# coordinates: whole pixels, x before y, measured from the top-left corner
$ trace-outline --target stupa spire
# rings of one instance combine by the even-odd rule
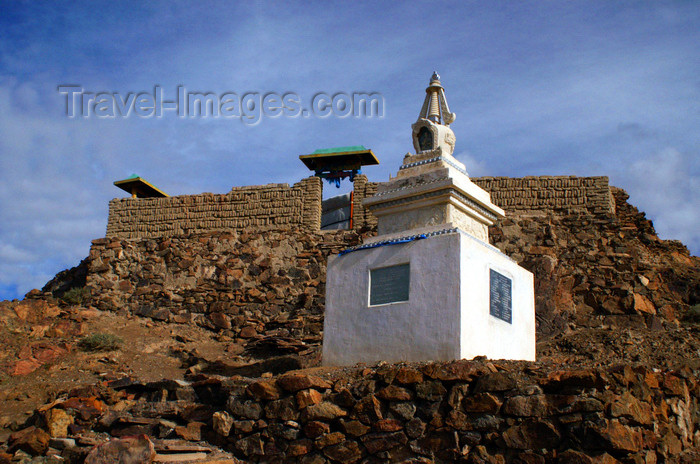
[[[450,155],[454,152],[455,136],[449,126],[456,118],[455,113],[451,113],[447,102],[444,89],[441,84],[438,73],[434,72],[427,88],[423,105],[417,120],[412,126],[413,142],[416,153],[432,152],[438,150],[435,154],[440,155],[445,154]]]
[[[436,70],[432,76],[429,85],[426,89],[426,96],[421,111],[419,115],[419,119],[427,119],[437,124],[448,126],[455,120],[456,114],[449,111],[444,89],[441,84],[439,75]]]

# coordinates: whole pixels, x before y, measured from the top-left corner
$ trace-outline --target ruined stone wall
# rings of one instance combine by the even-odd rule
[[[126,378],[108,382],[101,399],[111,406],[102,417],[86,408],[76,415],[76,425],[120,437],[142,434],[154,438],[169,434],[201,445],[202,441],[214,444],[245,463],[421,463],[428,464],[467,463],[556,463],[560,464],[627,463],[697,463],[700,441],[698,407],[700,385],[697,369],[659,370],[639,365],[573,368],[555,364],[476,360],[436,363],[350,368],[320,371],[314,375],[298,371],[267,379],[228,378],[201,376],[193,383],[166,381],[139,384]],[[66,404],[80,404],[88,399],[70,398]],[[223,458],[215,462],[238,462]]]
[[[355,177],[354,184],[353,207],[353,213],[352,217],[353,223],[353,229],[358,230],[364,228],[372,228],[377,226],[377,220],[362,204],[362,199],[373,196],[376,192],[378,183],[372,182],[368,182],[366,175],[360,175]]]
[[[241,232],[215,232],[190,236],[166,237],[147,239],[126,239],[111,237],[93,241],[90,253],[86,285],[90,289],[92,304],[101,310],[124,311],[158,320],[194,324],[218,330],[229,330],[234,335],[248,338],[280,328],[297,315],[305,317],[285,334],[301,337],[313,335],[320,341],[325,292],[325,269],[327,256],[359,243],[359,235],[352,231],[315,232],[305,228],[288,228],[263,232],[256,229],[246,229]]]
[[[656,372],[643,366],[605,369],[559,370],[553,366],[534,363],[457,361],[452,363],[358,369],[350,378],[326,379],[294,373],[233,388],[226,404],[222,404],[212,427],[224,447],[248,462],[267,462],[275,456],[306,460],[300,462],[401,462],[446,463],[502,463],[511,462],[539,463],[640,462],[677,462],[683,452],[693,452],[700,443],[700,437],[697,433],[698,377],[690,373]]]
[[[139,384],[124,378],[111,383],[129,402],[117,401],[111,421],[99,420],[99,430],[115,437],[140,433],[153,437],[169,434],[194,442],[209,441],[247,462],[366,463],[401,462],[445,463],[458,462],[491,463],[698,462],[700,423],[697,337],[679,329],[689,305],[697,304],[700,293],[698,261],[678,242],[659,240],[650,221],[628,203],[624,191],[608,187],[606,178],[586,188],[586,202],[567,202],[568,196],[540,197],[534,192],[557,190],[534,182],[528,191],[538,204],[532,209],[519,209],[489,229],[492,243],[534,273],[538,330],[538,363],[481,360],[314,370],[321,378],[287,370],[318,365],[323,319],[326,257],[358,242],[367,230],[318,232],[302,226],[262,231],[258,229],[151,238],[106,238],[93,241],[86,280],[91,304],[99,309],[128,312],[155,319],[208,326],[258,358],[261,349],[273,362],[294,352],[300,359],[293,366],[276,364],[215,366],[230,377],[213,376],[199,363],[190,365],[192,383],[167,381]],[[377,186],[359,177],[355,187],[358,201]],[[91,420],[76,416],[77,427],[97,428],[98,415]],[[615,215],[599,201],[611,191],[615,198]],[[244,372],[283,374],[265,379],[240,378]],[[357,223],[371,220],[365,211],[354,210]],[[516,214],[540,209],[544,214]],[[561,193],[579,188],[561,186]],[[160,419],[167,417],[168,430]]]
[[[355,245],[373,230],[335,231],[312,231],[301,227],[261,232],[255,228],[239,232],[217,232],[187,236],[136,239],[106,238],[93,241],[88,266],[86,281],[92,295],[90,304],[102,310],[123,311],[162,320],[201,325],[247,339],[272,333],[299,317],[305,321],[296,327],[285,328],[286,333],[305,337],[305,343],[319,347],[324,305],[326,261],[329,255]],[[595,330],[599,327],[631,324],[641,329],[658,328],[662,321],[676,321],[700,298],[700,268],[681,243],[658,240],[650,221],[627,202],[625,192],[615,188],[618,213],[614,216],[595,216],[590,214],[509,216],[490,228],[490,242],[535,275],[535,295],[538,336],[554,336],[576,326]],[[599,342],[625,359],[664,357],[664,351],[650,344],[629,343],[623,336],[610,339],[601,336]],[[591,349],[571,343],[572,356],[585,357]]]
[[[115,199],[110,202],[106,237],[135,238],[187,235],[222,230],[241,230],[245,228],[276,229],[293,226],[303,226],[311,230],[320,230],[321,200],[321,188],[320,179],[316,177],[309,177],[290,187],[286,184],[270,184],[262,186],[235,187],[228,194],[210,194],[188,195],[163,198],[153,198],[135,199],[129,198]]]
[[[373,233],[368,212],[355,210],[356,229],[351,231],[321,231],[299,226],[264,230],[257,228],[177,236],[132,239],[113,237],[94,240],[89,258],[86,282],[91,294],[90,304],[102,310],[123,311],[160,320],[197,324],[247,340],[281,333],[301,339],[315,349],[320,346],[325,289],[325,271],[328,256],[359,243],[362,237]],[[490,242],[535,275],[537,330],[540,340],[564,334],[574,326],[597,332],[601,327],[632,325],[640,330],[653,329],[676,322],[700,299],[700,267],[680,242],[658,240],[650,220],[626,202],[627,194],[614,188],[617,214],[560,214],[510,215],[489,229]],[[597,344],[621,359],[663,359],[664,351],[651,344],[639,344],[623,337],[606,338],[602,331],[581,340],[566,341],[571,356],[580,359],[592,352],[587,343]],[[368,192],[375,186],[359,178],[356,192]],[[538,353],[559,351],[562,346],[539,344]],[[687,353],[695,352],[689,345]]]
[[[360,231],[315,232],[302,227],[265,231],[215,232],[185,236],[129,239],[113,237],[95,240],[86,266],[91,305],[101,309],[134,313],[158,320],[201,325],[215,329],[232,347],[231,363],[202,363],[195,352],[183,353],[191,381],[141,383],[127,378],[102,382],[96,390],[75,389],[69,395],[89,394],[91,398],[62,400],[51,404],[68,412],[76,430],[99,430],[101,439],[142,434],[215,444],[246,462],[294,462],[328,464],[352,462],[475,463],[700,463],[700,423],[697,324],[683,328],[688,307],[700,301],[700,265],[679,242],[659,240],[645,215],[628,203],[626,192],[613,188],[616,215],[571,214],[511,215],[489,229],[492,243],[534,273],[538,328],[538,362],[485,360],[365,366],[288,372],[317,365],[323,320],[326,257],[360,241]],[[99,409],[78,410],[75,405],[94,403],[97,392],[104,392]],[[244,365],[240,360],[252,356],[263,361]]]
[[[484,177],[472,178],[472,181],[491,194],[491,201],[508,212],[520,215],[547,212],[551,212],[563,214],[580,213],[588,213],[596,215],[610,215],[615,213],[614,203],[607,177],[602,176],[594,177],[559,176],[531,176],[519,178],[499,177]]]

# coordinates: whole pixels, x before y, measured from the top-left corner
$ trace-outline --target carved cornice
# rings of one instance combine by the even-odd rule
[[[493,213],[457,190],[453,188],[447,188],[424,193],[414,196],[410,196],[368,205],[370,211],[423,200],[439,196],[448,195],[455,197],[470,208],[492,221],[497,221],[498,217]],[[410,187],[394,190],[395,191],[409,189]],[[437,182],[445,179],[438,179],[432,182]],[[390,193],[390,191],[385,193]]]
[[[432,180],[427,182],[424,182],[416,184],[407,184],[401,187],[393,189],[382,191],[375,194],[374,197],[379,197],[400,191],[414,189],[414,188],[429,185],[447,180],[451,177],[448,176],[444,176]]]
[[[436,157],[411,163],[402,165],[399,169],[400,171],[406,169],[431,163],[441,161],[443,161],[456,169],[460,172],[468,176],[468,172],[463,168],[447,158],[442,156],[438,156]]]

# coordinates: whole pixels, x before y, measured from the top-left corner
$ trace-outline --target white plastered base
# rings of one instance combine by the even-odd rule
[[[484,355],[491,359],[535,360],[535,319],[533,275],[495,248],[464,233],[454,232],[405,243],[360,250],[329,258],[326,285],[326,308],[324,326],[323,365],[352,365],[358,363],[413,361],[444,361]],[[369,277],[371,269],[410,262],[409,301],[369,307]],[[489,314],[490,268],[512,280],[512,323],[505,322]]]

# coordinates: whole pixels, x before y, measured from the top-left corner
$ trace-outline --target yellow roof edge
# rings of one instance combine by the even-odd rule
[[[363,153],[367,153],[371,154],[374,159],[376,159],[376,155],[372,151],[371,149],[364,149],[366,150],[351,151],[345,152],[323,153],[315,153],[304,155],[299,155],[299,159],[307,159],[321,157],[327,157],[343,155],[359,154]]]
[[[169,197],[169,195],[153,185],[149,182],[139,176],[134,178],[134,177],[126,179],[112,182],[114,185],[120,187],[121,184],[126,184],[134,182],[139,181],[151,188],[165,197]]]

